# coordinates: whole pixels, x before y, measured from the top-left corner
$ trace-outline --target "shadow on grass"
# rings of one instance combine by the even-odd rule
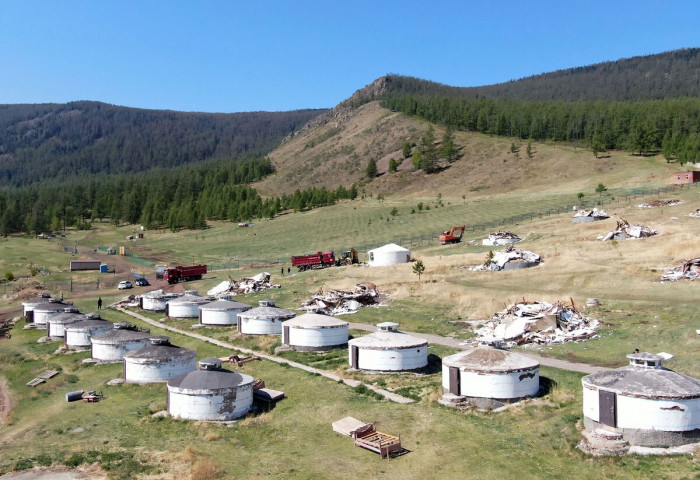
[[[543,397],[551,393],[557,386],[557,382],[549,377],[540,376],[540,389],[537,395],[539,397]]]

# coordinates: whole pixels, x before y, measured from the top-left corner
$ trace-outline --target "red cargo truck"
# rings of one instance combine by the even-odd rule
[[[292,256],[291,261],[292,265],[297,267],[301,271],[302,271],[314,268],[325,268],[336,264],[336,261],[333,250],[328,252],[319,252],[312,254],[297,256]]]
[[[174,284],[183,281],[200,280],[203,275],[207,273],[207,265],[197,265],[193,266],[182,267],[184,266],[169,267],[165,271],[164,279],[170,284]]]

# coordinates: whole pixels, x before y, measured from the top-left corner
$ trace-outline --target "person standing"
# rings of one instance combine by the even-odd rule
[[[102,300],[100,296],[98,299],[97,306],[98,306],[98,310],[101,310],[102,304]]]

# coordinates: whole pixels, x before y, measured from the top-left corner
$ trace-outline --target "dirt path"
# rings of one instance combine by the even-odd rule
[[[352,388],[362,385],[362,382],[352,379],[345,378],[330,372],[311,367],[275,356],[240,347],[202,335],[186,331],[169,326],[157,321],[152,320],[137,313],[122,309],[117,309],[122,312],[139,319],[156,327],[198,339],[231,350],[236,350],[251,355],[255,355],[270,361],[281,364],[285,364],[308,372],[317,374],[330,379],[336,382],[341,381]],[[392,401],[403,404],[415,403],[413,400],[371,385],[363,384],[369,389],[379,394]]]
[[[11,398],[6,384],[4,379],[0,377],[0,424],[4,423],[11,409]]]
[[[609,368],[600,367],[583,363],[578,363],[542,356],[536,354],[519,351],[518,353],[538,361],[541,365],[558,369],[582,373],[590,374],[609,370]],[[446,346],[462,350],[469,348],[468,346],[462,345],[463,341],[457,339],[435,335],[422,333],[405,332],[405,333],[425,339],[430,343]],[[376,326],[357,323],[350,323],[348,328],[376,332]]]

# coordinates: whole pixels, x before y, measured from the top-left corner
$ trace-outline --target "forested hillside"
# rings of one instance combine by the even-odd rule
[[[683,97],[700,97],[700,47],[631,58],[545,73],[498,84],[475,87],[455,87],[404,76],[392,75],[387,76],[385,91],[421,95],[432,95],[450,97],[532,100],[545,101],[636,101]]]
[[[285,137],[325,110],[305,110],[286,112],[260,112],[221,114],[147,110],[115,106],[96,102],[81,101],[63,104],[19,105],[0,105],[0,186],[23,186],[46,179],[61,181],[92,174],[116,174],[145,171],[157,167],[172,167],[210,160],[238,158],[246,156],[265,155]]]

